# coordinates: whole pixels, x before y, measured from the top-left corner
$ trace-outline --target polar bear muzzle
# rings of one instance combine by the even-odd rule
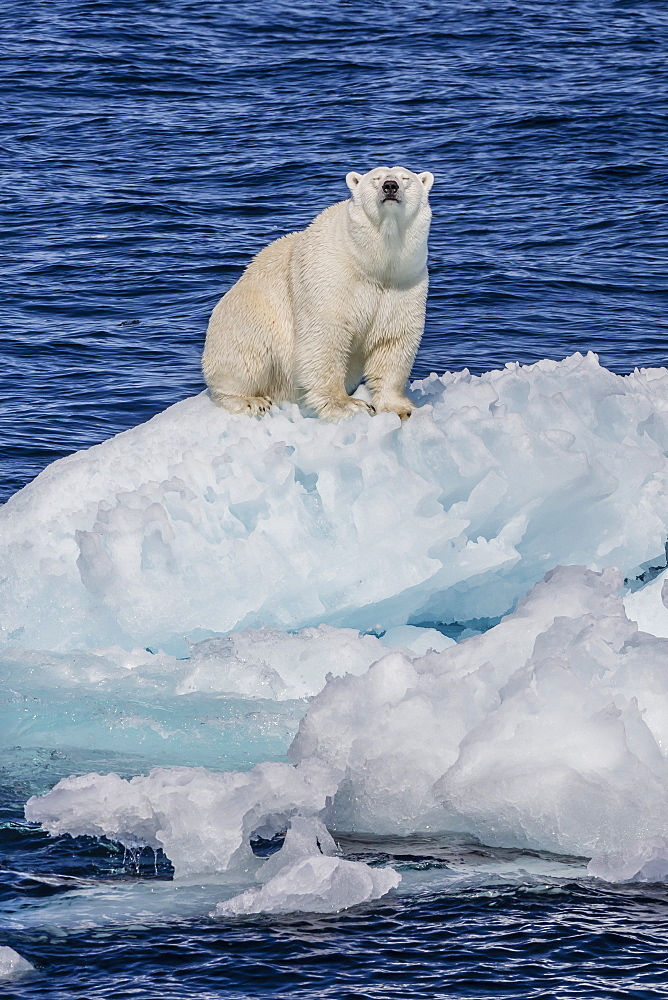
[[[383,202],[392,201],[398,202],[402,201],[399,186],[397,181],[393,179],[386,179],[382,186],[383,198]]]

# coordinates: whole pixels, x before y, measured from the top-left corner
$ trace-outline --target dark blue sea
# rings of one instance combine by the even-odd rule
[[[2,12],[2,270],[0,486],[3,502],[54,460],[103,440],[202,390],[199,365],[208,314],[255,253],[276,237],[306,225],[324,207],[346,197],[345,173],[387,163],[435,173],[427,328],[413,375],[467,368],[473,372],[592,350],[614,372],[668,365],[667,212],[668,8],[658,0],[519,0],[427,0],[386,4],[293,1],[94,0],[9,3]],[[537,887],[534,880],[495,891],[429,892],[388,898],[335,916],[265,917],[87,929],[18,931],[0,921],[0,939],[34,964],[35,975],[0,984],[1,997],[170,1000],[327,997],[336,1000],[391,998],[642,998],[668,995],[668,890],[663,886],[609,886],[575,878]],[[0,904],[66,892],[69,878],[105,881],[171,878],[165,857],[130,856],[111,842],[48,836],[24,824],[22,807],[33,787],[17,775],[17,756],[6,752],[1,761]],[[352,844],[354,857],[390,856],[407,869],[444,865],[441,847]],[[74,769],[47,746],[28,750],[31,767],[58,778]]]

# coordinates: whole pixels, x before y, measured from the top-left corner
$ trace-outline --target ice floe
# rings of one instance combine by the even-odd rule
[[[593,355],[574,357],[474,376],[466,372],[427,379],[411,387],[418,408],[403,426],[393,415],[359,416],[337,425],[321,424],[288,405],[259,420],[231,416],[213,407],[205,395],[180,403],[142,426],[51,466],[0,511],[3,668],[10,692],[0,706],[0,727],[15,744],[117,745],[154,761],[163,745],[170,764],[130,778],[96,773],[67,777],[26,804],[26,817],[54,834],[105,836],[129,846],[162,848],[174,865],[176,882],[222,880],[216,916],[293,911],[332,912],[377,898],[398,885],[397,871],[340,856],[327,833],[401,837],[461,833],[492,846],[588,858],[590,875],[612,880],[668,878],[668,611],[663,602],[668,510],[668,370],[617,376],[601,368]],[[266,860],[253,854],[252,839],[285,837],[282,847]]]
[[[270,625],[285,630],[325,624],[371,631],[406,625],[494,619],[508,611],[520,595],[558,564],[582,564],[598,570],[615,564],[630,578],[663,557],[668,527],[668,371],[658,368],[620,377],[600,367],[595,355],[574,355],[559,363],[550,361],[473,376],[466,371],[414,382],[411,392],[417,407],[404,425],[394,414],[361,415],[335,425],[303,416],[295,406],[283,406],[262,419],[233,416],[213,406],[206,393],[177,404],[151,420],[100,445],[55,462],[0,510],[2,635],[22,647],[64,650],[112,645],[160,648],[179,656],[187,655],[187,640]]]

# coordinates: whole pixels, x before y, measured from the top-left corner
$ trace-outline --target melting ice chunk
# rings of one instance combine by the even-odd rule
[[[400,650],[389,653],[361,676],[330,680],[310,706],[289,754],[294,762],[317,759],[342,775],[328,819],[338,829],[404,834],[419,830],[468,831],[487,844],[541,849],[593,858],[591,872],[612,879],[640,876],[666,869],[668,814],[665,793],[668,776],[668,641],[642,633],[627,619],[620,596],[621,578],[613,569],[599,575],[576,566],[549,573],[498,626],[441,653],[413,659]]]
[[[301,767],[278,763],[264,763],[247,772],[214,773],[203,768],[156,768],[148,774],[126,780],[115,774],[91,774],[63,779],[45,796],[33,796],[25,806],[26,819],[38,822],[52,834],[103,836],[131,847],[143,845],[163,849],[173,864],[177,878],[196,873],[219,873],[253,864],[250,840],[258,828],[280,830],[286,828],[292,815],[298,812],[317,817],[325,807],[327,797],[337,789],[332,775],[318,763]]]
[[[267,862],[259,874],[264,884],[218,904],[212,916],[226,916],[255,913],[336,912],[381,897],[400,884],[401,876],[391,868],[373,868],[363,862],[355,862],[332,856],[336,846],[321,821],[297,816],[292,819],[282,849]]]
[[[391,868],[375,869],[364,863],[315,854],[287,866],[259,889],[251,890],[218,904],[212,915],[219,916],[258,913],[280,913],[303,912],[333,913],[380,897],[399,885],[401,876]]]
[[[11,948],[7,946],[0,946],[0,981],[18,978],[34,971],[32,964]]]

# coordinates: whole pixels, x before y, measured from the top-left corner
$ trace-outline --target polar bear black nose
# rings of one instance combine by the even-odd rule
[[[394,197],[397,193],[399,189],[398,183],[394,180],[388,179],[383,183],[382,188],[383,193],[388,197]]]

